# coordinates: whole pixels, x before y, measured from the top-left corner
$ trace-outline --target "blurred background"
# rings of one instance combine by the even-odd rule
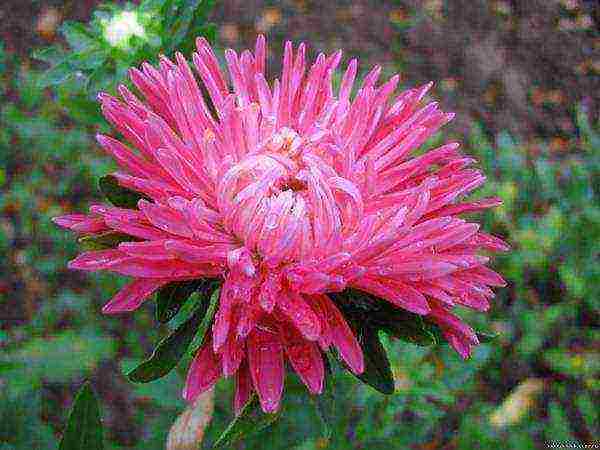
[[[94,143],[95,132],[110,132],[93,98],[99,89],[114,91],[128,67],[180,49],[189,56],[195,35],[206,35],[219,49],[251,47],[258,32],[268,35],[270,73],[278,72],[284,39],[309,42],[312,54],[344,48],[345,58],[360,57],[362,73],[377,62],[388,76],[398,72],[405,88],[435,80],[430,96],[458,115],[434,140],[461,139],[465,153],[477,158],[489,181],[478,195],[500,195],[505,205],[481,217],[485,229],[510,241],[514,251],[496,259],[495,266],[510,283],[499,291],[489,315],[461,312],[474,326],[500,334],[495,341],[480,346],[466,363],[445,346],[426,348],[389,341],[397,394],[385,397],[345,375],[335,376],[339,411],[328,435],[295,379],[288,382],[283,418],[273,427],[235,447],[239,449],[525,449],[546,448],[550,442],[599,444],[600,341],[598,307],[600,296],[600,128],[598,119],[600,78],[600,12],[597,0],[451,0],[345,1],[147,0],[131,3],[88,0],[2,0],[0,6],[0,449],[55,449],[76,390],[89,378],[101,401],[107,449],[162,449],[173,420],[186,408],[181,396],[185,364],[158,382],[132,385],[123,373],[144,359],[170,327],[154,325],[152,304],[133,315],[105,317],[99,309],[124,281],[115,276],[67,272],[66,262],[78,253],[75,239],[49,222],[54,215],[85,210],[91,201],[100,199],[97,178],[115,168]],[[215,412],[201,445],[208,449],[231,418],[231,384],[225,380],[217,385]]]

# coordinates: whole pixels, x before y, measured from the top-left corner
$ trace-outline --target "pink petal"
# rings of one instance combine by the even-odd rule
[[[450,332],[443,332],[444,336],[448,341],[452,347],[456,350],[463,359],[468,359],[471,354],[471,349],[472,345],[469,340],[464,338],[459,335],[454,334]]]
[[[325,295],[316,295],[312,297],[320,303],[322,309],[327,315],[327,319],[330,330],[330,335],[334,346],[336,347],[342,358],[355,374],[361,374],[364,370],[364,363],[362,350],[354,334],[340,312],[330,299]]]
[[[470,275],[473,276],[476,281],[481,282],[487,284],[491,286],[503,287],[507,285],[507,282],[498,274],[494,271],[484,266],[480,266],[470,271]]]
[[[306,302],[301,295],[294,292],[289,291],[281,294],[278,305],[283,314],[287,316],[302,334],[307,339],[313,341],[319,338],[321,330],[321,326],[319,318]]]
[[[124,242],[119,244],[118,249],[128,255],[145,259],[154,260],[165,260],[174,259],[176,258],[165,249],[165,244],[166,240],[162,239],[158,240],[137,242]]]
[[[193,233],[189,227],[185,218],[177,211],[171,208],[154,203],[151,203],[144,200],[140,200],[138,205],[140,209],[151,223],[158,228],[171,234],[189,238],[193,237]]]
[[[112,266],[129,258],[126,254],[118,250],[112,249],[107,250],[93,251],[83,253],[73,260],[69,262],[68,267],[72,269],[89,271],[102,270],[108,269]]]
[[[283,390],[284,374],[283,351],[281,343],[278,337],[273,330],[264,329],[256,327],[250,335],[247,342],[247,346],[249,366],[251,376],[254,387],[258,394],[262,408],[265,413],[272,413],[278,410]]]
[[[52,221],[58,226],[82,233],[98,233],[109,229],[106,225],[103,218],[90,215],[80,214],[70,214],[52,218]]]
[[[183,397],[189,402],[193,402],[199,395],[212,387],[222,374],[222,369],[221,358],[213,352],[210,336],[207,334],[203,345],[196,354],[189,369],[183,394]]]
[[[230,329],[232,318],[232,300],[229,293],[229,287],[226,282],[221,288],[220,297],[219,308],[215,316],[215,319],[213,325],[213,342],[214,350],[218,351],[226,341]]]
[[[128,284],[124,287],[102,308],[102,312],[106,314],[112,314],[124,312],[134,311],[155,291],[162,286],[168,283],[168,280],[154,279],[138,279]]]
[[[252,382],[247,362],[243,361],[240,367],[236,373],[235,380],[234,409],[236,415],[239,415],[241,411],[248,401],[253,391]]]
[[[415,313],[423,315],[429,313],[430,307],[425,297],[417,290],[403,283],[393,280],[380,277],[372,277],[366,276],[354,282],[354,285],[364,291],[382,298],[399,307]]]
[[[281,334],[286,354],[292,366],[313,395],[322,393],[324,378],[324,368],[323,357],[319,348],[315,343],[305,340],[300,334],[287,324],[283,324]]]
[[[210,264],[194,265],[181,261],[173,260],[151,260],[134,257],[127,257],[116,261],[104,268],[105,269],[128,276],[143,278],[174,278],[187,279],[213,277],[221,274],[222,270]]]
[[[431,312],[429,317],[442,328],[443,331],[459,336],[474,345],[479,344],[479,341],[473,329],[461,321],[458,317],[451,313],[446,308],[437,305],[433,302]]]
[[[114,158],[121,167],[133,175],[143,177],[149,177],[158,173],[151,163],[135,154],[128,148],[120,142],[108,136],[98,134],[96,138],[98,142],[105,150],[109,154]]]

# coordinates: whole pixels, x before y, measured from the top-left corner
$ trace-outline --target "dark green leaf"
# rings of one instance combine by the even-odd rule
[[[345,317],[350,321],[354,321],[370,328],[381,330],[394,337],[418,345],[434,345],[441,341],[441,332],[435,324],[427,321],[421,316],[391,305],[388,301],[354,289],[347,289],[343,292],[330,295]]]
[[[100,416],[99,404],[89,383],[90,382],[86,382],[77,394],[71,411],[59,446],[59,450],[103,450],[103,445],[102,426]]]
[[[129,373],[128,377],[131,381],[143,383],[153,381],[164,376],[171,371],[185,354],[195,335],[200,333],[204,335],[208,329],[208,325],[204,326],[206,322],[204,319],[217,296],[213,295],[210,302],[206,300],[199,303],[188,320],[183,323],[178,327],[168,336],[160,341],[149,359],[145,361]],[[212,309],[214,315],[214,306]]]
[[[206,21],[215,4],[215,0],[181,0],[176,2],[172,5],[171,10],[165,12],[166,19],[163,25],[164,29],[168,31],[169,39],[164,43],[168,52],[177,49],[185,54],[193,50],[194,37],[201,35],[210,38],[211,28],[207,27]]]
[[[377,330],[370,328],[360,328],[357,334],[358,339],[362,349],[364,357],[365,369],[363,373],[357,376],[360,380],[372,387],[383,394],[393,394],[395,386],[390,364],[384,348],[379,339]]]
[[[425,320],[419,315],[408,313],[401,316],[403,317],[397,317],[392,321],[386,323],[382,323],[379,328],[394,337],[411,343],[417,345],[424,346],[435,345],[440,342],[440,332],[437,326]]]
[[[84,250],[88,251],[108,249],[117,247],[121,242],[136,241],[139,239],[123,233],[115,232],[105,232],[100,234],[85,236],[78,239],[78,242]]]
[[[116,177],[112,175],[107,175],[100,178],[99,185],[102,192],[112,204],[118,207],[134,209],[137,207],[137,204],[140,199],[149,199],[144,195],[120,186]]]
[[[214,444],[213,448],[223,447],[230,448],[236,442],[250,435],[257,433],[266,428],[276,421],[279,417],[281,413],[270,414],[266,414],[262,412],[257,396],[253,395],[249,401],[244,407],[240,413],[229,425]]]
[[[157,294],[156,307],[156,320],[162,323],[167,323],[178,313],[180,309],[193,292],[199,290],[203,296],[209,296],[208,287],[212,284],[213,280],[193,280],[189,281],[183,281],[170,283],[160,289]]]
[[[208,309],[194,340],[191,345],[190,353],[195,354],[201,346],[204,340],[205,335],[211,326],[218,307],[220,295],[220,288],[213,289],[218,285],[218,281],[213,281],[211,285],[210,284],[208,288],[204,288],[209,290],[214,289],[210,297],[210,303]]]

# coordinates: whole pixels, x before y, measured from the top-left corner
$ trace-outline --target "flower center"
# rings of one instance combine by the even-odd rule
[[[292,177],[282,180],[280,185],[278,187],[280,191],[290,190],[294,192],[306,191],[308,188],[306,182],[295,177],[291,176]]]

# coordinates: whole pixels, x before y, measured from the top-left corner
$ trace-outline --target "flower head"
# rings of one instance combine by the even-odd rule
[[[457,305],[485,311],[494,294],[489,287],[505,285],[501,277],[485,266],[489,259],[478,252],[506,250],[506,244],[458,215],[499,205],[497,198],[466,202],[462,198],[486,180],[481,172],[471,167],[475,160],[461,155],[456,142],[413,156],[414,151],[454,116],[432,103],[420,105],[432,84],[395,94],[399,76],[378,84],[381,68],[376,66],[357,84],[357,60],[351,60],[344,69],[339,90],[331,83],[343,56],[340,51],[330,55],[321,54],[309,65],[303,43],[294,50],[290,41],[285,44],[282,76],[269,85],[265,77],[265,39],[260,36],[254,52],[224,52],[230,78],[225,77],[209,44],[201,38],[191,60],[210,100],[204,98],[196,76],[181,53],[172,61],[162,56],[158,68],[148,64],[130,70],[130,78],[144,100],[120,85],[121,100],[106,94],[99,95],[104,115],[129,144],[101,135],[97,139],[123,170],[114,174],[121,186],[145,195],[132,209],[92,204],[89,214],[57,217],[57,224],[86,235],[114,231],[131,237],[114,248],[84,253],[70,263],[71,269],[112,271],[134,278],[103,309],[107,314],[135,310],[156,290],[173,281],[212,278],[221,280],[219,306],[212,327],[189,370],[184,396],[191,401],[222,377],[236,376],[235,406],[238,410],[255,390],[265,411],[277,410],[282,394],[286,359],[312,393],[322,392],[324,376],[323,350],[334,347],[351,371],[358,374],[364,370],[363,353],[352,329],[330,295],[352,288],[434,322],[451,345],[465,358],[478,340],[474,331],[451,312]]]

